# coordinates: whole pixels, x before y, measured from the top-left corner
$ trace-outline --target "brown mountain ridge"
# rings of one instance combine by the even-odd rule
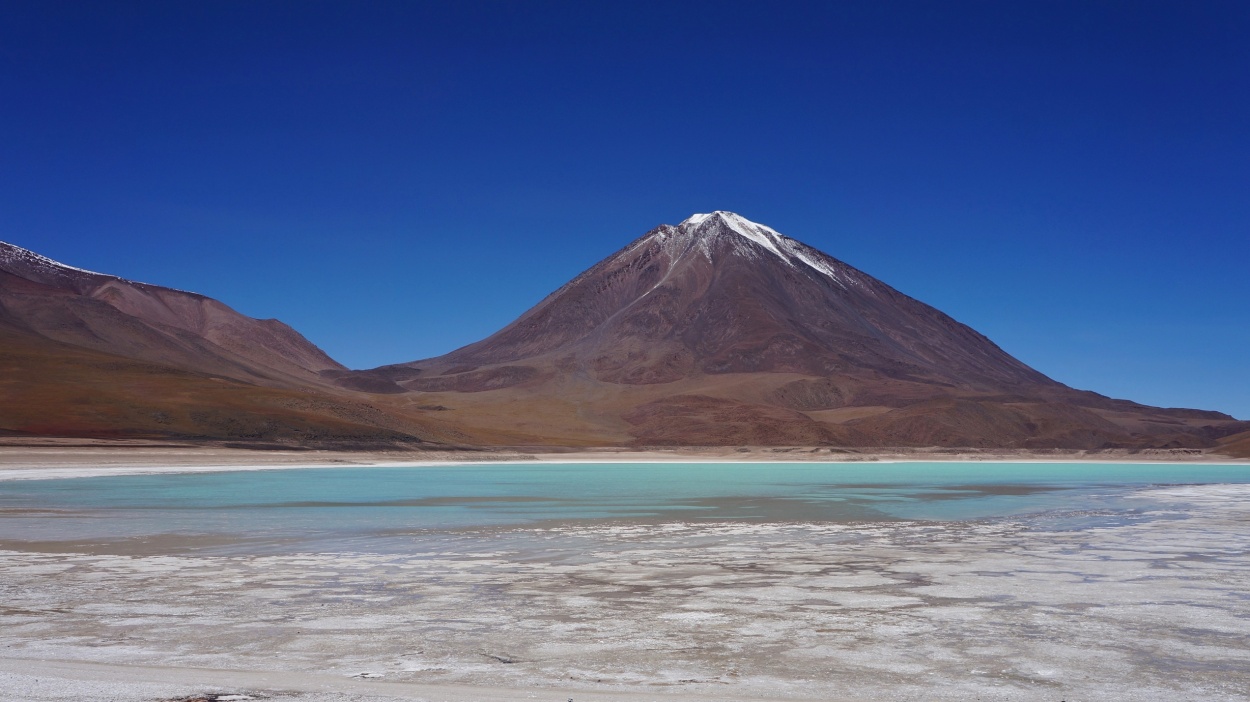
[[[336,446],[756,446],[1056,448],[1197,448],[1241,452],[1250,424],[1213,411],[1155,408],[1069,388],[1024,365],[978,332],[839,260],[733,213],[715,212],[660,226],[579,275],[499,332],[444,356],[363,371],[348,370],[278,320],[254,320],[204,296],[65,266],[25,249],[0,242],[0,433],[81,436],[146,436]]]
[[[277,441],[306,445],[418,445],[449,436],[399,412],[381,409],[336,387],[325,387],[320,373],[344,368],[297,332],[278,320],[256,320],[205,296],[70,267],[15,245],[0,243],[0,434],[111,437],[155,437],[259,443]]]

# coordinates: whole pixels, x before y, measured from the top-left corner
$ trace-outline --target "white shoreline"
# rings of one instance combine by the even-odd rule
[[[508,458],[492,460],[358,461],[318,461],[299,463],[270,462],[236,463],[175,464],[161,463],[148,455],[149,462],[102,465],[91,462],[68,461],[6,465],[5,456],[0,451],[0,481],[46,480],[135,475],[196,474],[207,473],[282,470],[373,468],[429,468],[450,467],[564,465],[573,464],[705,464],[731,463],[749,465],[763,465],[787,463],[836,464],[841,465],[923,463],[996,463],[1030,465],[1059,464],[1173,465],[1244,466],[1250,471],[1250,461],[1226,460],[1182,460],[1118,458],[1018,458],[996,457],[979,458],[931,457],[917,458],[885,457],[879,458],[870,456],[857,460],[797,460],[780,457],[770,460],[707,456],[658,457],[630,454],[613,457],[588,456],[580,458]]]

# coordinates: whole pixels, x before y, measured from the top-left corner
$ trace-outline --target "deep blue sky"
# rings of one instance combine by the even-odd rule
[[[1067,384],[1153,404],[1210,408],[1250,416],[1250,2],[1064,2],[620,3],[17,2],[0,0],[0,238],[78,266],[209,294],[252,316],[282,318],[349,366],[367,367],[437,355],[490,334],[574,275],[656,225],[715,209],[732,210],[809,243],[972,325],[1028,364]]]

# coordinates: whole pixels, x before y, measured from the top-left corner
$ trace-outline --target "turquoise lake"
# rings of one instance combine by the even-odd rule
[[[181,548],[206,551],[400,550],[415,537],[460,534],[476,530],[587,521],[662,522],[860,522],[913,520],[954,521],[1011,518],[1046,519],[1052,528],[1083,528],[1144,518],[1144,502],[1133,493],[1149,485],[1250,483],[1249,465],[1065,463],[858,462],[854,463],[520,463],[444,466],[320,468],[122,476],[0,482],[0,542],[9,547],[140,542],[157,537],[181,537]],[[1154,504],[1150,519],[1167,513]]]

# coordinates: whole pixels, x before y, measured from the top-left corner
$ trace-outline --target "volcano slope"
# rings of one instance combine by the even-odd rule
[[[275,441],[303,445],[357,446],[422,445],[449,434],[414,415],[377,407],[371,399],[328,384],[324,378],[345,369],[292,328],[278,321],[252,319],[209,297],[67,266],[20,247],[0,241],[0,435],[204,439],[256,444]]]
[[[973,329],[826,254],[731,212],[714,212],[656,228],[570,281],[498,333],[440,357],[352,373],[330,372],[342,385],[395,393],[408,406],[439,406],[462,430],[488,443],[567,445],[691,445],[920,446],[1083,449],[1155,447],[1205,448],[1250,426],[1218,412],[1155,408],[1069,388],[1024,365]]]

